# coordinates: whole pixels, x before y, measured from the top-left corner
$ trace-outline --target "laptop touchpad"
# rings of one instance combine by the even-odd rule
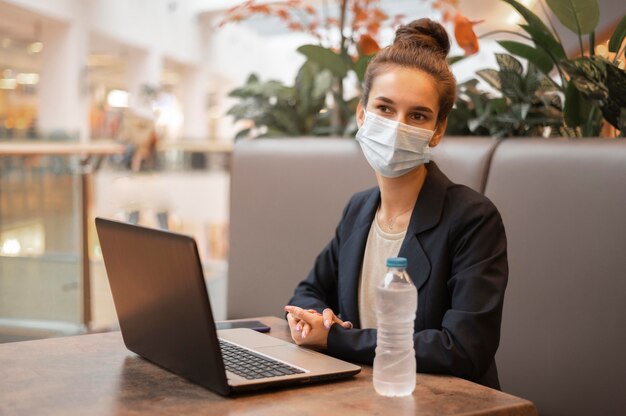
[[[238,328],[236,329],[218,330],[217,333],[218,337],[224,340],[228,341],[247,347],[252,348],[288,345],[289,343],[274,337],[260,333],[251,329]]]

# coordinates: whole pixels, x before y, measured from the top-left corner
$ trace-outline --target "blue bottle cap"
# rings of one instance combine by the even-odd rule
[[[401,267],[406,268],[408,264],[408,262],[406,258],[402,257],[392,257],[387,259],[386,264],[387,267]]]

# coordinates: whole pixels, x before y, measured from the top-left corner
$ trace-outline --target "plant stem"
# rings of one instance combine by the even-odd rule
[[[589,35],[589,49],[590,57],[592,57],[593,58],[595,54],[595,31],[592,31]]]
[[[599,128],[600,124],[596,120],[598,112],[597,114],[598,107],[595,105],[593,105],[588,115],[586,122],[583,126],[582,130],[583,136],[588,137],[595,137],[599,135]]]
[[[335,134],[340,134],[342,131],[345,124],[345,119],[342,106],[339,100],[343,101],[344,90],[343,87],[343,78],[339,77],[335,77],[333,91],[335,109],[334,107],[331,117],[331,124]],[[340,12],[339,26],[340,36],[340,47],[339,54],[344,59],[348,59],[347,55],[346,38],[344,31],[346,16],[346,12],[348,0],[339,0]]]
[[[582,37],[580,33],[580,32],[577,33],[579,42],[580,52],[581,57],[585,56],[584,55],[584,50]]]
[[[611,63],[616,64],[618,60],[620,55],[626,54],[626,45],[620,50],[618,50],[614,57],[613,62]]]

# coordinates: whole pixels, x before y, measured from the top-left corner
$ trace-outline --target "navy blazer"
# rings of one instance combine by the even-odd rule
[[[415,205],[399,255],[408,259],[407,271],[418,291],[418,308],[416,316],[414,338],[418,372],[451,374],[494,388],[500,388],[494,357],[499,343],[503,301],[508,275],[506,235],[500,215],[488,198],[463,185],[453,184],[432,161],[427,166],[428,173]],[[361,329],[358,310],[358,285],[368,233],[380,202],[380,189],[376,187],[354,195],[346,206],[334,237],[318,256],[308,277],[298,285],[289,304],[321,311],[327,307],[353,323],[354,329],[346,329],[333,324],[328,336],[328,354],[346,360],[372,364],[375,355],[376,329]]]

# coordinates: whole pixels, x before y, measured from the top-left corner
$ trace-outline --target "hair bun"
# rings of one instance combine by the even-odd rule
[[[396,46],[414,48],[416,49],[421,48],[429,49],[445,58],[448,54],[450,50],[450,42],[447,33],[442,25],[428,18],[422,18],[411,22],[405,25],[401,25],[396,31],[395,37],[393,45]]]

